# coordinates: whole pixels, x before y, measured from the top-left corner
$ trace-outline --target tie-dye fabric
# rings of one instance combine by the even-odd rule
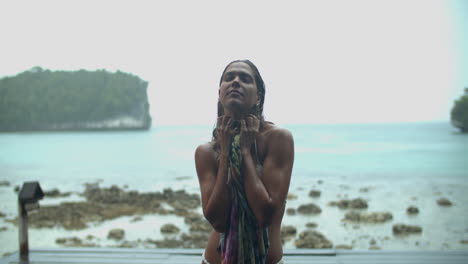
[[[222,255],[222,264],[261,264],[265,263],[267,253],[269,246],[268,229],[259,227],[255,217],[250,207],[245,193],[243,176],[241,173],[242,157],[240,149],[240,134],[237,132],[233,137],[230,147],[229,168],[228,172],[229,184],[232,193],[230,215],[229,220],[229,226],[227,232],[221,234],[220,242],[218,249]],[[235,131],[239,131],[238,123]]]

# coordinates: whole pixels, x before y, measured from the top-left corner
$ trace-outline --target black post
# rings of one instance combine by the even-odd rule
[[[18,219],[19,237],[20,259],[20,263],[29,263],[29,253],[28,232],[28,219],[27,212],[25,209],[24,205],[20,199],[18,201]]]
[[[18,198],[18,220],[19,236],[20,258],[20,263],[25,264],[29,263],[29,254],[28,231],[28,212],[30,212],[39,209],[39,205],[38,200],[42,199],[44,195],[42,190],[38,182],[25,182],[22,187],[19,193]]]

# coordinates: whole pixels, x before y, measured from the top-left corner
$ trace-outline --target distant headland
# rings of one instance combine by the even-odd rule
[[[122,130],[141,129],[145,130],[151,127],[151,119],[147,94],[148,83],[137,76],[119,71],[112,73],[105,70],[89,71],[85,70],[71,71],[52,71],[36,66],[15,76],[0,78],[0,131],[57,131],[90,130]]]
[[[451,111],[451,119],[452,125],[460,129],[462,133],[468,133],[468,88],[467,86],[464,90],[465,93],[457,100],[456,100],[454,105]]]

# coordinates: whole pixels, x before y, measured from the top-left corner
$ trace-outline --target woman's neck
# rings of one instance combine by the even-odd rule
[[[250,114],[248,112],[240,111],[230,111],[226,109],[224,109],[224,115],[227,116],[231,117],[234,120],[241,120],[245,118],[245,117]]]

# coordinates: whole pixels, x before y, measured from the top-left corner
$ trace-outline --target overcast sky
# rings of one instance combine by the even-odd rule
[[[230,1],[80,1],[0,1],[0,76],[13,75],[37,65],[51,70],[104,69],[111,71],[119,70],[137,75],[149,82],[148,92],[154,124],[215,124],[219,78],[225,65],[235,59],[249,59],[257,65],[266,84],[265,114],[267,119],[279,124],[298,123],[387,122],[448,120],[453,101],[461,95],[468,82],[468,1],[461,0],[447,1],[394,1]]]

